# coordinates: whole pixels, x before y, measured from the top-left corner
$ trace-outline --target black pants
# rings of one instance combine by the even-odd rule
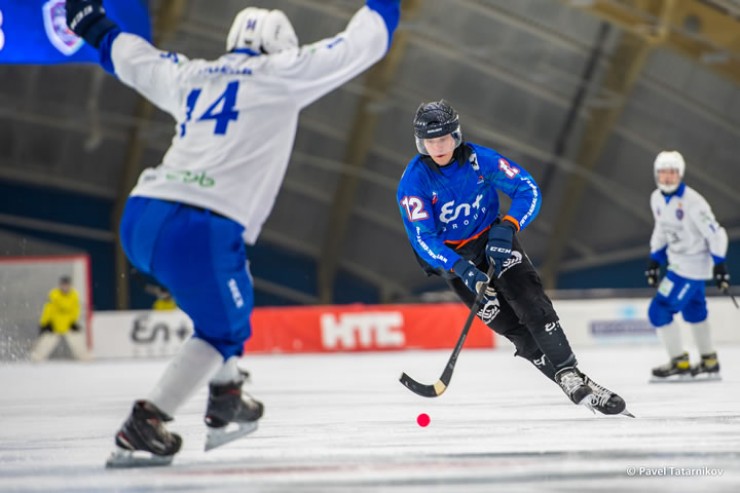
[[[530,361],[547,376],[552,379],[559,368],[576,365],[576,359],[564,334],[551,301],[545,292],[540,278],[516,236],[513,241],[512,256],[504,263],[501,276],[490,281],[489,285],[496,293],[493,297],[489,288],[477,315],[487,326],[513,343],[516,349],[516,354]],[[489,266],[484,253],[487,236],[482,234],[483,238],[467,245],[458,253],[475,263],[481,271],[486,272]],[[472,308],[475,296],[457,276],[446,279],[451,288],[468,307]]]

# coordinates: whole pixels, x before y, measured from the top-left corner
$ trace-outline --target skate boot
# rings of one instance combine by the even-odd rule
[[[584,374],[580,373],[585,382],[592,390],[592,402],[593,408],[605,415],[623,414],[630,417],[635,417],[630,412],[626,410],[626,403],[622,397],[597,383]]]
[[[720,367],[716,352],[712,353],[706,354],[701,356],[701,361],[695,366],[691,368],[691,375],[698,379],[711,380],[721,380],[720,372]]]
[[[261,418],[264,408],[263,404],[245,393],[243,393],[241,388],[244,382],[243,380],[222,384],[210,383],[209,388],[209,400],[204,420],[208,428],[208,433],[205,447],[206,451],[225,444],[250,433],[257,429],[257,421]]]
[[[669,363],[652,369],[652,377],[651,382],[687,381],[691,378],[691,369],[688,353],[682,353],[684,354],[671,359]]]
[[[574,367],[567,367],[560,370],[556,373],[554,378],[556,383],[558,384],[573,403],[586,406],[593,410],[592,403],[592,397],[593,391],[586,383],[583,378],[581,373]]]
[[[174,454],[178,452],[182,444],[182,439],[179,435],[169,432],[162,423],[173,420],[151,403],[143,399],[135,402],[132,412],[115,437],[116,449],[105,464],[107,468],[119,468],[169,465],[172,461]]]

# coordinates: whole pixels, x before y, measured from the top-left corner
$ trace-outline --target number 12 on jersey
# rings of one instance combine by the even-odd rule
[[[223,93],[194,121],[198,122],[208,120],[215,120],[214,134],[219,135],[224,135],[230,122],[238,119],[238,112],[235,108],[237,99],[237,94],[239,87],[239,81],[231,81],[227,86]],[[188,95],[186,99],[186,119],[180,126],[180,137],[184,137],[186,133],[186,125],[192,118],[192,114],[202,92],[201,88],[194,88]]]
[[[412,197],[406,196],[402,198],[401,203],[404,207],[406,211],[409,221],[413,222],[414,221],[427,219],[429,215],[425,209],[422,201],[418,197],[410,196]]]

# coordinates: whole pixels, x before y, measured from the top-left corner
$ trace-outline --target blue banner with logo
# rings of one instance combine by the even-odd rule
[[[42,64],[98,62],[98,53],[68,29],[66,22],[65,0],[0,0],[0,64]],[[146,0],[105,0],[103,4],[109,17],[118,24],[123,31],[135,33],[151,41],[151,24]]]

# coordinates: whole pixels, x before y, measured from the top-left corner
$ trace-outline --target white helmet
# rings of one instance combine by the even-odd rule
[[[227,53],[236,49],[246,48],[259,53],[272,54],[298,46],[298,40],[292,24],[284,13],[279,10],[271,10],[253,7],[248,7],[239,12],[235,18],[228,35],[226,45]]]
[[[685,161],[681,154],[677,151],[662,151],[657,156],[654,163],[654,175],[657,186],[663,193],[673,193],[678,187],[683,179],[685,170]],[[679,175],[679,182],[674,185],[669,185],[661,184],[658,179],[658,170],[671,170],[673,169],[677,170]]]

